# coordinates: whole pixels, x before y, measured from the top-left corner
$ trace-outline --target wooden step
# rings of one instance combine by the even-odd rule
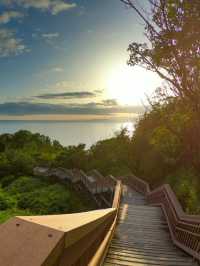
[[[148,206],[144,196],[134,191],[127,186],[123,193],[123,199],[120,208],[120,213],[117,227],[105,260],[104,266],[192,266],[196,265],[193,261],[191,257],[175,246],[174,246],[170,236],[168,226],[162,211],[161,207]]]
[[[191,261],[186,262],[182,261],[181,262],[176,260],[172,261],[164,261],[152,259],[137,258],[133,258],[125,256],[121,256],[108,254],[105,262],[109,262],[114,263],[121,265],[125,265],[127,266],[131,265],[131,266],[136,264],[137,265],[136,263],[139,263],[143,265],[150,265],[157,266],[155,265],[170,266],[191,266]]]
[[[165,256],[165,254],[159,255],[157,253],[157,256],[150,254],[139,254],[122,251],[117,251],[110,249],[108,253],[108,257],[110,255],[115,255],[129,258],[133,258],[149,260],[168,261],[184,262],[188,261],[191,262],[191,258],[187,257],[180,257],[176,255],[172,256]]]
[[[150,249],[140,248],[142,249],[134,248],[129,248],[117,245],[113,245],[113,243],[110,247],[110,250],[115,250],[127,253],[136,254],[143,254],[144,256],[150,254],[156,256],[176,256],[178,253],[180,256],[181,257],[188,257],[185,253],[181,251],[177,251],[176,249],[170,251],[165,249],[164,250]]]

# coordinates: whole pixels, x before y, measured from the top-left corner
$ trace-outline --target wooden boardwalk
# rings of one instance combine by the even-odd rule
[[[162,212],[161,208],[149,206],[142,195],[132,190],[128,186],[123,186],[123,198],[121,203],[119,223],[109,249],[106,259],[105,258],[104,266],[148,266],[152,265],[163,266],[190,266],[197,265],[192,258],[187,255],[182,251],[173,245],[169,235],[168,227]]]

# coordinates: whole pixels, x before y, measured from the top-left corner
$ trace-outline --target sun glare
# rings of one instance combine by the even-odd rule
[[[132,67],[124,65],[116,67],[114,70],[112,70],[107,80],[107,89],[108,97],[112,98],[117,100],[119,104],[126,105],[140,104],[146,100],[146,95],[152,94],[155,89],[161,84],[160,78],[155,74],[140,67]]]

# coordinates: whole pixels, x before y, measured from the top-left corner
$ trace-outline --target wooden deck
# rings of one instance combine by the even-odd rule
[[[169,235],[168,227],[161,209],[162,208],[149,206],[143,196],[125,185],[123,188],[123,198],[121,203],[119,223],[116,229],[116,232],[112,241],[103,266],[148,266],[152,265],[157,266],[188,266],[199,265],[194,262],[192,258],[187,255],[182,251],[173,245]]]

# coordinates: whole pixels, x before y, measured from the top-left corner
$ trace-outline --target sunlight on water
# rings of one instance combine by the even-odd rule
[[[134,123],[130,122],[121,122],[105,121],[83,122],[68,122],[58,121],[54,122],[44,121],[0,121],[0,134],[5,133],[14,133],[19,130],[23,129],[24,130],[28,130],[34,133],[38,133],[43,134],[50,137],[51,139],[55,139],[59,141],[62,145],[66,146],[71,145],[77,145],[81,143],[86,143],[87,148],[98,141],[101,140],[112,137],[123,128],[127,128],[130,136],[133,132],[134,128]]]
[[[127,130],[129,134],[129,136],[132,136],[134,129],[134,123],[132,122],[126,122],[124,123],[123,123],[122,127],[127,129]]]

